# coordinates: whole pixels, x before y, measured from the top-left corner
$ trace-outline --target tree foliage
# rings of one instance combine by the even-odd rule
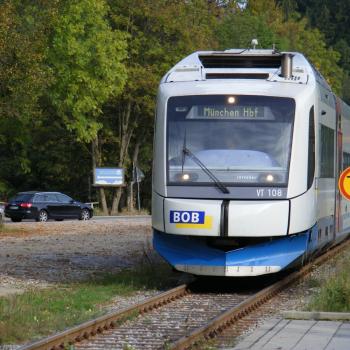
[[[25,6],[25,1],[6,1],[0,2],[0,165],[0,193],[5,194],[18,188],[17,178],[24,177],[30,172],[31,166],[30,156],[28,150],[33,128],[40,124],[40,119],[42,115],[40,100],[52,81],[52,73],[45,63],[46,52],[47,34],[51,19],[54,14],[54,6],[49,8],[45,6],[45,0],[37,2],[37,7]]]
[[[252,38],[257,38],[262,48],[272,48],[274,45],[278,50],[295,51],[303,52],[305,55],[322,73],[336,92],[340,94],[342,90],[343,71],[339,64],[340,58],[340,54],[326,44],[325,36],[316,28],[310,28],[309,22],[306,18],[302,18],[295,12],[296,4],[294,1],[290,0],[281,1],[280,4],[270,0],[250,0],[244,10],[232,12],[225,17],[218,29],[218,34],[220,41],[222,47],[235,47],[248,48]]]
[[[46,24],[39,20],[36,11],[27,11],[21,14],[19,12],[19,7],[16,2],[8,1],[4,1],[0,3],[0,118],[14,117],[15,118],[27,118],[37,116],[40,110],[38,100],[50,83],[50,72],[45,64],[45,47],[47,40],[45,34]]]
[[[0,195],[7,196],[16,191],[33,189],[60,190],[82,199],[88,199],[92,165],[125,167],[127,187],[99,194],[101,199],[105,197],[112,210],[116,212],[133,201],[132,164],[137,163],[145,171],[146,177],[142,189],[143,205],[149,207],[155,101],[159,81],[171,66],[193,51],[235,48],[248,48],[253,38],[259,39],[259,47],[303,52],[322,73],[335,91],[350,101],[350,92],[344,87],[350,80],[350,35],[345,29],[350,25],[348,15],[350,5],[349,1],[283,0],[182,0],[178,1],[162,0],[36,0],[0,0]]]
[[[348,104],[350,101],[350,91],[348,87],[350,82],[350,35],[348,30],[346,30],[350,25],[350,19],[349,15],[350,7],[350,2],[341,0],[329,1],[330,0],[324,1],[321,4],[314,0],[306,2],[304,2],[297,0],[298,7],[298,11],[309,18],[311,25],[316,27],[325,35],[326,41],[328,46],[332,45],[340,54],[340,64],[345,71],[343,76],[342,85],[342,96]],[[322,17],[322,21],[318,20]]]
[[[55,80],[50,89],[48,95],[59,116],[63,117],[68,129],[75,131],[79,140],[90,141],[96,136],[97,130],[103,126],[96,121],[95,117],[101,113],[101,107],[111,96],[115,96],[121,92],[126,78],[123,60],[126,56],[126,47],[125,34],[116,30],[112,30],[106,19],[108,8],[104,0],[65,0],[60,7],[59,14],[56,20],[50,44],[47,60],[54,73]]]
[[[111,136],[110,141],[114,142],[114,147],[117,151],[114,157],[117,161],[109,164],[128,169],[127,179],[131,180],[131,167],[135,146],[140,147],[140,157],[146,156],[138,160],[150,178],[150,167],[152,156],[150,149],[152,138],[156,92],[160,78],[168,69],[185,55],[200,49],[208,49],[216,46],[213,30],[217,19],[217,6],[200,0],[174,2],[161,0],[148,1],[144,0],[133,0],[126,2],[122,0],[110,1],[112,23],[114,27],[128,34],[128,58],[126,66],[128,78],[123,93],[117,98],[112,100],[108,105],[107,115],[111,116],[108,124]],[[123,189],[118,189],[113,196],[112,212],[117,212],[119,207]]]

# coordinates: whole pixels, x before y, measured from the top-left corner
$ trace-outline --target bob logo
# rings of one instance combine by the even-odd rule
[[[205,211],[176,211],[170,210],[170,223],[175,225],[176,228],[189,228],[204,229],[208,229],[212,228],[212,216],[205,215]]]

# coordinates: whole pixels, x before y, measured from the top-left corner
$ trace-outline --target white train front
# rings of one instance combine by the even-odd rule
[[[237,276],[254,276],[281,271],[301,264],[327,247],[346,238],[350,224],[350,203],[339,194],[337,183],[340,172],[350,165],[350,108],[334,95],[324,79],[300,53],[280,53],[270,50],[228,50],[221,52],[196,52],[185,58],[169,71],[161,81],[158,94],[154,146],[152,217],[154,247],[164,259],[178,270],[200,275]]]

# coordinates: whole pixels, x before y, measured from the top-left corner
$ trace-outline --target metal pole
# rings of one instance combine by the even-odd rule
[[[91,177],[89,174],[88,179],[88,192],[89,202],[92,202],[91,197]]]
[[[140,213],[140,191],[139,182],[137,182],[138,194],[138,210]]]

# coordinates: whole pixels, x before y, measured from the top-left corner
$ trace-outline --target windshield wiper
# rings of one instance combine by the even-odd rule
[[[183,153],[183,164],[185,156],[187,156],[191,159],[198,165],[199,165],[202,170],[210,177],[215,184],[222,192],[227,194],[230,193],[227,187],[223,185],[223,183],[206,167],[200,160],[200,159],[195,156],[189,149],[184,146],[182,151]]]

